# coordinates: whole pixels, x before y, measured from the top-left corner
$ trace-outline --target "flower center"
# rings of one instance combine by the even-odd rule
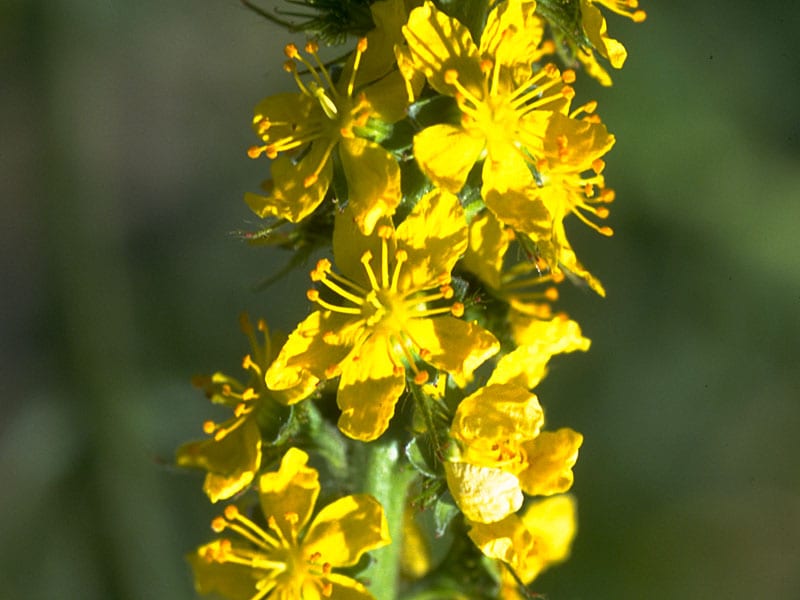
[[[504,64],[499,60],[501,44],[495,57],[481,59],[480,68],[484,76],[480,92],[472,90],[462,81],[457,69],[447,69],[444,74],[445,81],[456,89],[455,97],[462,114],[462,125],[465,130],[485,139],[490,152],[495,144],[511,145],[531,167],[535,167],[535,154],[539,154],[545,132],[541,120],[529,118],[536,111],[553,110],[555,103],[574,97],[574,90],[567,84],[574,81],[574,71],[565,71],[562,75],[553,64],[549,64],[534,74],[529,75],[519,85],[512,81],[512,71],[516,64]]]
[[[311,289],[306,293],[309,300],[330,311],[351,316],[357,321],[363,339],[373,335],[378,335],[386,339],[396,370],[403,371],[407,365],[418,375],[415,365],[417,357],[424,359],[427,352],[409,333],[407,325],[411,319],[427,318],[448,313],[457,316],[463,315],[464,305],[457,301],[443,306],[439,301],[452,299],[454,293],[447,274],[442,276],[442,284],[439,288],[421,289],[409,285],[402,275],[404,266],[408,260],[408,252],[403,249],[396,249],[391,265],[388,241],[394,237],[394,229],[389,226],[378,227],[377,234],[381,239],[381,251],[377,268],[373,266],[373,253],[368,250],[362,254],[361,261],[369,285],[369,289],[333,272],[330,261],[322,259],[311,273],[311,280],[322,284],[347,302],[341,305],[322,298],[318,289]]]
[[[264,114],[255,114],[253,122],[266,145],[250,147],[248,154],[252,159],[264,154],[273,160],[279,153],[301,149],[316,141],[325,145],[319,161],[312,173],[304,179],[303,185],[308,188],[316,182],[332,151],[341,138],[355,138],[353,127],[363,127],[367,122],[372,110],[363,93],[353,99],[355,80],[362,54],[367,48],[367,38],[361,38],[356,46],[353,67],[343,91],[336,88],[318,54],[319,45],[310,40],[304,48],[313,60],[306,59],[294,44],[288,44],[284,51],[288,58],[283,69],[291,73],[301,94],[311,99],[320,109],[314,110],[301,121],[274,121]],[[306,85],[300,77],[297,65],[298,61],[307,70],[312,79]]]

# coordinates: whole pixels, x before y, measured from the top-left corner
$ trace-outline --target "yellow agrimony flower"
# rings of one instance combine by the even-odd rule
[[[212,502],[230,498],[250,485],[261,464],[262,435],[257,422],[258,413],[264,402],[278,402],[289,404],[307,397],[313,390],[316,382],[309,376],[302,377],[292,388],[278,392],[267,389],[264,376],[275,355],[273,351],[275,339],[271,339],[265,321],[259,319],[257,327],[265,339],[259,343],[252,324],[246,315],[241,315],[240,325],[250,342],[252,352],[244,357],[243,366],[251,375],[246,385],[234,378],[219,372],[209,377],[196,378],[195,383],[203,388],[213,403],[225,405],[233,411],[232,417],[220,423],[206,421],[202,427],[209,438],[184,444],[177,450],[176,461],[179,466],[207,470],[203,488]]]
[[[535,2],[511,1],[498,4],[490,13],[478,47],[463,24],[439,11],[430,1],[413,10],[403,31],[413,62],[426,76],[431,86],[441,94],[455,97],[462,114],[460,125],[439,124],[424,129],[414,137],[414,155],[423,172],[438,186],[455,193],[462,188],[469,172],[476,161],[486,157],[483,169],[483,197],[488,201],[490,197],[536,185],[529,167],[541,155],[547,122],[554,111],[563,111],[575,92],[563,81],[572,81],[574,74],[568,71],[564,76],[551,64],[534,73],[529,66],[551,47],[540,48],[541,23],[534,14]],[[546,213],[541,209],[539,219],[546,219]]]
[[[577,529],[575,501],[568,495],[559,495],[533,502],[521,515],[510,515],[501,521],[489,524],[470,522],[469,536],[485,555],[503,562],[514,572],[522,583],[529,584],[542,572],[551,566],[567,559]],[[525,596],[521,595],[517,582],[504,566],[501,572],[501,587],[499,598],[503,600],[522,600]]]
[[[307,466],[308,454],[293,447],[284,455],[278,471],[262,475],[259,481],[259,497],[266,527],[242,513],[233,505],[226,507],[224,514],[211,523],[216,532],[229,535],[201,547],[189,557],[195,576],[196,589],[201,593],[217,593],[230,600],[261,600],[265,598],[285,600],[368,600],[374,597],[361,583],[347,576],[336,573],[332,569],[355,566],[364,553],[390,544],[387,522],[382,507],[372,496],[360,494],[343,497],[320,510],[312,520],[312,516],[320,489],[318,471]]]
[[[286,46],[286,70],[293,74],[300,94],[285,93],[268,97],[256,107],[252,125],[265,144],[249,149],[249,155],[255,158],[265,153],[272,160],[272,195],[246,194],[245,199],[252,210],[262,217],[273,216],[297,223],[310,215],[323,200],[333,177],[333,153],[337,151],[347,182],[347,199],[362,230],[369,235],[380,217],[393,214],[400,198],[400,169],[392,155],[378,144],[359,135],[371,118],[393,123],[404,116],[407,105],[406,82],[394,66],[393,40],[400,44],[400,27],[405,17],[402,0],[375,3],[373,14],[377,28],[359,41],[352,57],[346,65],[337,83],[333,82],[317,53],[318,47],[314,41],[305,45],[308,60],[293,43]],[[311,81],[305,82],[299,76],[298,63],[309,72]]]
[[[529,495],[550,495],[567,491],[572,485],[572,472],[582,440],[582,435],[567,428],[551,432],[540,432],[544,422],[542,410],[535,395],[515,384],[496,383],[485,386],[463,400],[459,405],[451,426],[450,435],[459,444],[460,458],[444,464],[448,485],[456,503],[468,520],[489,523],[503,519],[521,506],[523,492]]]
[[[450,193],[435,190],[422,198],[396,231],[389,218],[380,220],[372,235],[364,235],[355,225],[352,211],[347,209],[337,215],[334,229],[333,246],[334,258],[341,275],[334,272],[330,261],[321,259],[311,276],[323,289],[309,291],[309,298],[321,308],[299,324],[266,374],[267,385],[276,389],[291,388],[308,372],[320,380],[340,377],[337,400],[342,412],[338,427],[349,437],[366,441],[376,439],[386,430],[398,399],[406,386],[406,370],[410,369],[417,384],[425,383],[428,373],[417,366],[419,361],[451,374],[457,384],[464,386],[476,368],[499,350],[499,344],[492,334],[477,325],[457,318],[463,313],[463,304],[452,301],[451,270],[467,246],[467,225],[458,199]]]

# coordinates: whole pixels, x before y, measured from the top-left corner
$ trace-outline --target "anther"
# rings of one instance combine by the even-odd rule
[[[418,371],[415,375],[413,380],[416,385],[423,385],[429,380],[429,376],[428,372],[423,370],[424,371]]]
[[[362,53],[366,51],[368,44],[367,38],[363,37],[358,40],[357,47],[356,46],[357,51]]]
[[[459,302],[454,302],[450,308],[451,314],[456,317],[462,317],[464,313],[464,307],[463,303]]]
[[[299,52],[297,46],[293,43],[288,43],[284,48],[284,53],[288,58],[293,59],[299,57]]]
[[[224,530],[226,526],[226,522],[224,517],[218,516],[212,520],[211,525],[211,529],[216,533],[220,533]]]
[[[553,302],[557,301],[559,296],[557,288],[553,287],[549,287],[545,292],[545,295],[546,299]]]
[[[444,74],[444,79],[445,83],[452,84],[456,83],[458,79],[458,72],[454,69],[447,69]],[[481,64],[483,64],[483,60],[482,62]]]
[[[595,159],[592,163],[592,168],[595,173],[598,174],[602,173],[605,167],[605,162],[601,159],[597,158],[599,159]]]
[[[307,299],[312,302],[317,302],[319,299],[319,295],[320,297],[319,291],[315,289],[309,289],[306,293]]]
[[[481,72],[485,74],[490,72],[494,66],[493,60],[487,58],[480,60],[479,67]],[[454,83],[454,81],[447,81],[447,76],[445,76],[446,83]]]
[[[318,43],[314,40],[311,40],[306,43],[305,47],[305,51],[310,54],[313,54],[319,51],[319,47]]]
[[[315,183],[316,183],[318,179],[318,175],[315,173],[313,173],[304,178],[303,184],[305,188],[307,188],[311,186]]]
[[[603,226],[598,228],[597,231],[601,234],[605,236],[610,237],[613,235],[613,230],[612,228],[607,226]]]
[[[236,519],[239,515],[239,511],[235,505],[227,505],[224,510],[223,513],[226,519],[231,520]]]
[[[603,207],[598,207],[595,212],[598,217],[602,219],[604,219],[608,217],[610,211],[607,208]]]
[[[266,146],[251,146],[247,151],[248,156],[252,159],[258,158],[260,155],[266,151]]]
[[[209,420],[208,420],[203,423],[202,428],[204,432],[208,435],[209,435],[213,434],[216,429],[216,425],[213,421]]]

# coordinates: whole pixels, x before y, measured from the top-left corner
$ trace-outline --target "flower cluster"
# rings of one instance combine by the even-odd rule
[[[265,322],[241,321],[252,348],[244,360],[247,382],[219,373],[197,381],[212,401],[231,410],[222,421],[205,423],[207,438],[180,447],[176,463],[206,471],[204,490],[212,502],[230,501],[211,526],[221,537],[190,554],[198,591],[236,600],[349,598],[531,598],[530,584],[543,569],[567,558],[576,528],[576,503],[568,493],[583,436],[568,427],[545,429],[544,410],[535,391],[554,356],[590,348],[577,323],[554,307],[566,279],[605,295],[604,285],[579,260],[567,236],[567,222],[580,222],[606,237],[613,232],[604,222],[615,193],[605,185],[604,158],[616,140],[597,114],[597,102],[576,103],[575,83],[584,72],[606,86],[612,82],[600,61],[620,69],[628,54],[620,42],[610,37],[600,6],[640,23],[646,17],[634,0],[518,0],[449,2],[382,0],[372,2],[308,3],[307,30],[364,33],[346,56],[330,64],[320,59],[318,42],[286,46],[286,67],[299,91],[267,97],[256,106],[252,125],[261,142],[247,152],[252,159],[269,158],[271,174],[260,193],[247,193],[245,200],[265,226],[247,237],[255,242],[322,253],[310,273],[309,314],[286,336],[269,336]],[[287,25],[276,16],[245,1],[261,15]],[[327,506],[314,513],[320,494]]]

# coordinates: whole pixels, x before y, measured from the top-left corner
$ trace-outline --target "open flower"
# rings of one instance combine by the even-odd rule
[[[291,447],[282,459],[279,471],[262,475],[259,481],[259,496],[266,527],[247,517],[233,505],[226,507],[224,514],[211,522],[215,532],[231,534],[201,547],[188,558],[194,571],[197,590],[201,593],[217,593],[230,600],[261,600],[267,598],[286,600],[368,600],[374,597],[359,581],[332,571],[336,568],[355,566],[364,553],[384,546],[390,542],[387,523],[382,507],[372,496],[360,494],[343,497],[320,510],[312,520],[312,516],[320,489],[318,471],[306,465],[309,455],[298,449]]]
[[[422,170],[436,185],[453,192],[460,190],[475,162],[484,158],[482,192],[485,200],[513,189],[523,189],[535,183],[529,167],[540,154],[547,122],[553,111],[562,110],[573,93],[571,87],[563,85],[560,72],[551,64],[533,74],[530,65],[545,52],[539,46],[542,30],[540,21],[534,14],[535,2],[511,1],[498,4],[490,13],[479,46],[475,44],[467,28],[438,10],[429,1],[411,12],[408,23],[403,30],[413,61],[439,93],[454,97],[462,114],[460,124],[437,124],[423,130],[414,137],[414,154]]]
[[[499,522],[488,524],[471,522],[468,535],[486,556],[499,560],[511,568],[522,583],[529,584],[545,569],[567,559],[576,531],[576,511],[574,499],[568,495],[558,495],[534,502],[520,515],[510,515]],[[501,575],[501,591],[499,597],[503,600],[521,600],[523,597],[514,578],[504,566]]]
[[[540,432],[544,422],[543,413],[536,396],[525,389],[513,384],[488,384],[466,398],[459,405],[450,430],[451,437],[459,443],[460,455],[458,459],[445,463],[445,470],[450,491],[466,518],[472,521],[491,523],[503,519],[520,508],[523,499],[522,492],[531,495],[551,495],[567,491],[572,485],[573,477],[572,468],[576,462],[582,439],[582,435],[566,427],[553,432]]]
[[[393,39],[400,43],[400,27],[406,15],[401,0],[374,3],[373,15],[377,28],[361,39],[337,82],[333,82],[317,53],[318,45],[309,41],[304,48],[311,60],[305,58],[294,44],[286,45],[285,52],[289,59],[284,67],[294,75],[300,94],[286,93],[268,97],[256,107],[252,125],[265,144],[249,149],[252,158],[265,154],[273,160],[271,195],[246,194],[245,201],[260,217],[275,216],[296,223],[310,215],[324,199],[333,177],[333,155],[336,151],[347,181],[347,198],[359,227],[369,235],[380,217],[393,214],[400,197],[400,169],[392,155],[378,144],[364,136],[371,119],[393,122],[403,118],[407,104],[406,82],[394,66]],[[299,76],[297,62],[311,74],[311,81],[305,82]]]
[[[218,372],[210,377],[196,377],[195,383],[203,388],[213,403],[229,407],[234,412],[230,418],[220,423],[205,421],[203,429],[210,436],[204,440],[186,443],[177,450],[176,461],[179,466],[199,468],[208,471],[202,487],[212,502],[227,499],[249,486],[260,467],[262,451],[262,432],[259,426],[259,413],[267,413],[275,407],[301,400],[312,392],[316,382],[309,376],[300,377],[296,385],[279,392],[267,388],[264,381],[264,374],[275,356],[273,349],[275,340],[270,337],[266,324],[262,319],[258,321],[257,328],[263,334],[264,342],[259,342],[252,324],[245,314],[241,316],[240,325],[250,342],[252,352],[244,357],[243,366],[249,373],[250,377],[246,385],[235,378]]]
[[[334,229],[333,248],[335,261],[342,274],[337,274],[328,259],[321,260],[310,276],[323,288],[309,290],[309,298],[321,307],[302,322],[291,335],[266,375],[266,384],[275,389],[292,388],[307,372],[322,380],[340,376],[337,401],[342,411],[338,425],[347,436],[366,441],[375,439],[385,431],[394,412],[395,405],[406,384],[406,369],[410,370],[418,384],[426,381],[428,371],[418,368],[418,362],[425,363],[450,374],[459,385],[465,385],[475,369],[498,350],[499,344],[492,334],[475,324],[459,319],[464,307],[461,303],[452,301],[451,270],[467,246],[467,227],[462,208],[454,195],[436,189],[422,198],[396,231],[389,218],[381,220],[372,235],[364,235],[354,224],[353,212],[347,209],[337,215]]]

